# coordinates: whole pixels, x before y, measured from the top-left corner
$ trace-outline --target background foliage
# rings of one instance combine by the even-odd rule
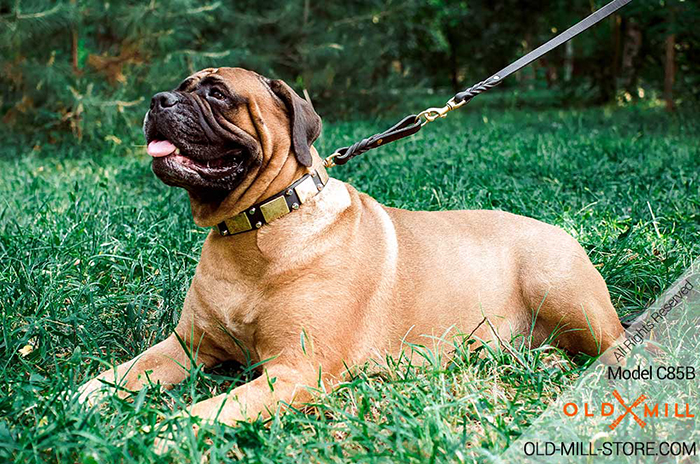
[[[4,129],[15,133],[30,130],[56,137],[69,132],[79,139],[113,140],[135,131],[153,92],[171,88],[188,73],[206,66],[241,66],[294,83],[298,90],[307,89],[321,116],[332,119],[345,118],[359,114],[372,115],[399,105],[406,111],[405,95],[433,89],[445,97],[486,77],[606,3],[602,0],[583,1],[483,0],[355,0],[342,2],[296,1],[196,1],[6,0],[0,1],[0,113]],[[700,81],[699,31],[695,26],[700,18],[699,3],[682,0],[637,0],[603,23],[505,83],[511,89],[551,88],[560,103],[586,103],[658,98],[670,76],[675,94],[667,94],[668,106],[693,100]]]

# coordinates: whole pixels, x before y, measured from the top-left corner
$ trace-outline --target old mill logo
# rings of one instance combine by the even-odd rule
[[[612,431],[628,416],[637,423],[643,429],[647,423],[644,418],[664,417],[683,418],[691,418],[696,416],[690,412],[688,403],[659,403],[651,404],[646,400],[650,399],[644,394],[640,395],[632,402],[628,405],[617,390],[613,390],[612,395],[620,405],[617,405],[612,402],[603,402],[599,410],[586,403],[583,404],[583,417],[614,417],[613,421],[608,426]],[[581,408],[575,403],[569,402],[564,404],[563,409],[564,414],[569,417],[575,417],[581,412]]]

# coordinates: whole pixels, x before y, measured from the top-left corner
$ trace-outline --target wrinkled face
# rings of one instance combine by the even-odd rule
[[[200,200],[220,200],[237,187],[254,168],[261,165],[263,158],[261,137],[263,132],[273,139],[271,145],[281,148],[279,155],[286,157],[292,151],[300,165],[308,166],[312,164],[311,146],[321,131],[321,120],[310,105],[281,80],[270,80],[254,72],[239,68],[219,68],[202,70],[185,79],[175,90],[154,95],[144,121],[144,130],[148,152],[153,159],[152,170],[166,184],[185,188]],[[256,112],[253,118],[253,106]]]
[[[166,184],[182,187],[201,197],[222,197],[241,183],[250,167],[261,160],[260,145],[256,138],[240,128],[235,121],[246,113],[248,98],[236,92],[235,88],[214,70],[203,70],[185,79],[175,90],[154,95],[144,121],[144,129],[147,145],[147,151],[153,158],[152,170]]]

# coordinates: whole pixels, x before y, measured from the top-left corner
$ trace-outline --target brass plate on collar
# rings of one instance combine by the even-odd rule
[[[321,168],[317,170],[319,176],[321,180],[324,185],[328,183],[329,177],[329,176],[325,168],[321,167]]]
[[[240,213],[235,216],[224,221],[228,230],[230,234],[235,234],[241,232],[247,231],[252,229],[250,221],[245,213]]]
[[[307,177],[306,179],[294,188],[294,189],[302,204],[312,197],[317,194],[318,191],[312,177]]]
[[[260,206],[261,211],[263,216],[268,223],[290,212],[289,208],[284,197],[280,196],[273,200]]]

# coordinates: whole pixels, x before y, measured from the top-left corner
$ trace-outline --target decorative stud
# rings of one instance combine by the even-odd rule
[[[317,190],[320,191],[323,189],[323,184],[317,184]]]
[[[223,230],[222,232],[221,230],[221,235],[224,236],[225,236],[229,235],[229,231],[227,230]]]
[[[291,196],[292,192],[292,189],[288,189],[285,193],[286,196]]]
[[[314,171],[313,171],[310,173],[311,177],[315,177],[316,176],[316,172]]]
[[[255,225],[256,228],[260,228],[262,226],[262,222],[258,221]]]
[[[299,209],[299,204],[297,203],[293,203],[292,205],[292,209],[296,210]]]
[[[257,208],[253,207],[249,210],[249,214],[251,214],[251,215],[255,213],[256,209]]]

